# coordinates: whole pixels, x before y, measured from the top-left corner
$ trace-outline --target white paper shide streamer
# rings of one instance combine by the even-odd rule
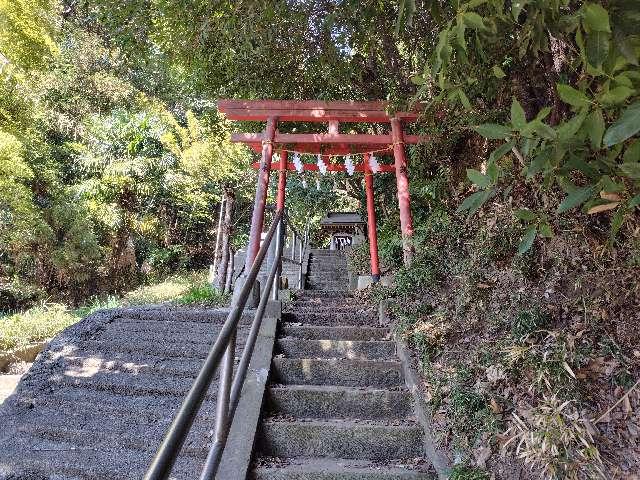
[[[296,153],[295,153],[293,157],[293,163],[297,172],[299,174],[303,172],[303,164],[300,157],[300,154]]]
[[[377,173],[380,172],[380,166],[377,159],[374,155],[370,155],[369,160],[369,165],[373,173]]]
[[[353,176],[355,172],[355,166],[352,159],[351,155],[348,155],[345,159],[345,168],[349,176]]]
[[[317,163],[319,170],[322,175],[325,175],[327,172],[327,166],[322,158],[322,157],[319,153],[317,156]]]

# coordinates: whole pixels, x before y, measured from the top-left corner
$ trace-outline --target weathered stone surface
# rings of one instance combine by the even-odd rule
[[[271,456],[286,457],[321,457],[386,460],[418,457],[422,455],[422,429],[415,425],[383,425],[372,423],[340,420],[300,422],[276,421],[263,422],[261,434],[265,436],[264,447],[265,453]]]
[[[298,338],[314,340],[322,339],[363,340],[385,340],[389,338],[389,328],[368,327],[334,326],[329,327],[324,326],[300,325],[285,323],[281,328],[281,335],[284,337]]]
[[[392,341],[364,341],[321,339],[316,340],[287,338],[280,338],[277,343],[280,352],[289,357],[299,357],[305,355],[312,358],[341,358],[367,360],[368,359],[376,360],[389,358],[395,354],[395,343]]]
[[[376,462],[348,459],[306,458],[298,462],[291,460],[284,464],[271,467],[258,467],[254,473],[253,480],[431,480],[437,477],[428,472],[428,466],[389,464]]]
[[[411,395],[405,390],[394,391],[383,389],[342,387],[325,385],[321,386],[287,385],[288,386],[270,388],[267,398],[267,405],[270,412],[276,412],[283,415],[319,419],[328,418],[337,419],[346,418],[369,419],[395,420],[409,417],[413,412],[413,401]]]

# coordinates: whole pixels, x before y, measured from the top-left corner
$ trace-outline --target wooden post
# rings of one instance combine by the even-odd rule
[[[232,223],[233,211],[235,203],[235,194],[233,190],[229,188],[225,188],[225,211],[221,239],[221,255],[216,280],[216,285],[219,290],[223,292],[225,288],[230,251],[230,243],[232,231]]]
[[[217,227],[216,240],[215,244],[213,264],[210,269],[209,276],[209,282],[213,284],[215,282],[217,271],[219,257],[221,236],[222,232],[222,225],[225,199],[224,195],[221,199]]]
[[[374,199],[373,176],[369,163],[370,154],[364,154],[365,180],[365,186],[367,206],[367,224],[369,241],[370,259],[372,283],[377,283],[380,279],[380,273],[378,249],[377,232],[376,217]]]
[[[229,263],[227,270],[227,276],[223,293],[227,292],[231,292],[235,265],[235,253],[234,249],[230,247]]]
[[[262,151],[262,155],[258,174],[255,201],[252,216],[252,220],[245,263],[245,272],[249,272],[260,247],[261,235],[264,224],[264,217],[273,151],[273,143],[277,122],[277,118],[269,116],[263,138]]]
[[[399,119],[396,117],[391,119],[392,136],[396,175],[397,188],[403,244],[404,264],[407,266],[411,264],[414,254],[414,247],[412,242],[413,230],[409,186],[407,174],[407,165],[404,144],[404,137],[402,125]]]

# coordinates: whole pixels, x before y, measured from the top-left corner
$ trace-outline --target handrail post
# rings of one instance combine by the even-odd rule
[[[278,300],[279,296],[279,292],[281,280],[282,265],[281,263],[284,228],[284,214],[281,220],[278,225],[276,233],[275,244],[274,261],[277,265],[276,270],[276,274],[273,280],[273,284],[272,289],[271,296],[273,300]]]

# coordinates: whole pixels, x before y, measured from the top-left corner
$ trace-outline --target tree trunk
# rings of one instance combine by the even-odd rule
[[[220,291],[224,290],[226,282],[230,251],[230,240],[232,232],[232,222],[233,210],[235,202],[235,195],[234,191],[228,188],[225,188],[225,207],[224,218],[222,226],[222,230],[220,246],[221,256],[218,263],[218,270],[215,284]]]

